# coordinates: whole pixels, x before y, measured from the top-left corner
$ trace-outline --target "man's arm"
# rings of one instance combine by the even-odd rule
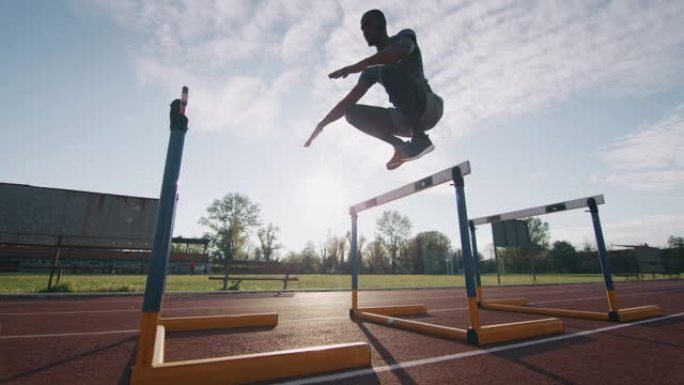
[[[416,45],[414,41],[408,36],[406,36],[373,55],[354,64],[343,68],[329,74],[330,78],[336,79],[341,77],[344,78],[350,74],[360,72],[370,66],[377,65],[382,65],[395,63],[407,57],[413,53]]]
[[[304,147],[309,147],[311,143],[322,131],[325,126],[343,117],[347,110],[364,96],[370,86],[362,82],[356,84],[344,98],[338,102],[317,125],[309,138],[304,145]]]

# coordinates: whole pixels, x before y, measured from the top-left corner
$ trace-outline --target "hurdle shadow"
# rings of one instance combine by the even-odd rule
[[[636,336],[619,334],[620,330],[616,330],[605,333],[614,337],[648,343],[656,345],[670,347],[680,349],[684,349],[684,344],[679,344],[668,342],[650,340],[646,338],[641,338]],[[638,325],[641,327],[658,328],[665,326],[672,326],[684,323],[684,319],[678,318],[667,319]],[[662,332],[669,334],[676,334],[684,336],[684,331],[675,329],[662,329]]]
[[[558,374],[524,361],[524,357],[533,356],[567,348],[572,346],[586,343],[592,341],[590,337],[581,336],[575,338],[536,345],[528,346],[515,349],[492,353],[493,356],[504,359],[547,378],[551,380],[554,384],[571,385],[577,384]]]
[[[573,346],[580,345],[588,343],[595,342],[591,337],[585,336],[573,336],[573,337],[560,340],[546,342],[527,346],[523,346],[511,349],[493,353],[492,354],[499,357],[512,360],[524,358],[524,357],[537,355],[569,348]],[[515,343],[523,343],[527,341],[534,341],[534,338],[517,341]]]
[[[675,317],[677,318],[670,318],[662,320],[655,321],[642,324],[639,326],[652,328],[656,327],[669,326],[673,326],[679,324],[684,323],[684,318],[680,317]],[[669,331],[680,332],[676,330],[675,330],[671,330]]]
[[[677,344],[659,341],[656,341],[644,338],[638,338],[640,337],[622,335],[614,333],[605,333],[613,337],[630,340],[647,343],[655,345],[674,348],[679,349],[684,349],[684,344]]]
[[[135,342],[138,338],[137,334],[125,338],[117,342],[113,343],[91,350],[71,356],[62,359],[33,369],[27,370],[5,378],[0,378],[0,384],[6,384],[23,379],[29,376],[37,374],[43,371],[53,369],[65,364],[87,357],[91,355],[101,353],[125,344],[131,342]],[[132,349],[133,354],[132,355],[134,361],[136,349]],[[125,372],[120,379],[120,383],[125,374]],[[127,384],[127,375],[125,378]],[[133,345],[137,348],[137,344]]]
[[[368,341],[381,356],[388,366],[399,364],[389,351],[372,333],[362,321],[356,321],[355,322]],[[402,385],[417,385],[417,382],[402,368],[398,368],[390,370],[399,380]],[[373,374],[376,384],[380,384],[377,374]]]

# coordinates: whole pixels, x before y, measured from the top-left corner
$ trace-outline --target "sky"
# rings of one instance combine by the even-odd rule
[[[262,222],[280,226],[281,253],[302,249],[309,240],[320,246],[328,237],[344,235],[350,228],[349,206],[469,159],[473,173],[465,178],[469,216],[479,217],[604,193],[606,204],[599,207],[607,245],[636,244],[665,245],[670,234],[684,237],[684,1],[517,1],[495,0],[402,1],[74,0],[0,0],[0,108],[4,122],[0,155],[0,182],[158,198],[168,141],[168,106],[185,84],[190,88],[189,121],[180,180],[174,235],[201,236],[206,229],[197,224],[211,202],[229,193],[241,193],[260,206]],[[416,31],[428,82],[445,101],[445,115],[430,134],[436,150],[391,172],[384,168],[393,151],[384,143],[360,133],[342,119],[328,126],[309,149],[302,146],[318,121],[355,85],[357,75],[332,81],[326,74],[374,54],[374,49],[366,45],[360,29],[360,16],[372,7],[385,11],[390,36],[407,27]],[[359,233],[373,239],[377,220],[383,210],[396,210],[412,219],[412,233],[434,230],[445,232],[459,248],[454,188],[446,184],[359,215]],[[551,225],[551,241],[566,240],[579,247],[594,246],[591,218],[583,209],[540,217]],[[390,107],[385,91],[377,84],[359,103]],[[478,232],[478,243],[486,255],[491,248],[491,229],[483,227]]]

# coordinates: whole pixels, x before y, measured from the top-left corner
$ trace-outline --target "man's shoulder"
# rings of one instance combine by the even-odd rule
[[[395,38],[404,38],[408,37],[414,39],[416,38],[416,32],[411,29],[402,29],[402,30],[398,32],[395,36]]]

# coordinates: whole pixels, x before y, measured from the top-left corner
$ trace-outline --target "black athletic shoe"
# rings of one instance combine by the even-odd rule
[[[427,135],[423,137],[418,137],[414,138],[402,148],[402,152],[406,155],[402,160],[405,161],[409,161],[417,159],[430,152],[434,150],[434,146]]]

